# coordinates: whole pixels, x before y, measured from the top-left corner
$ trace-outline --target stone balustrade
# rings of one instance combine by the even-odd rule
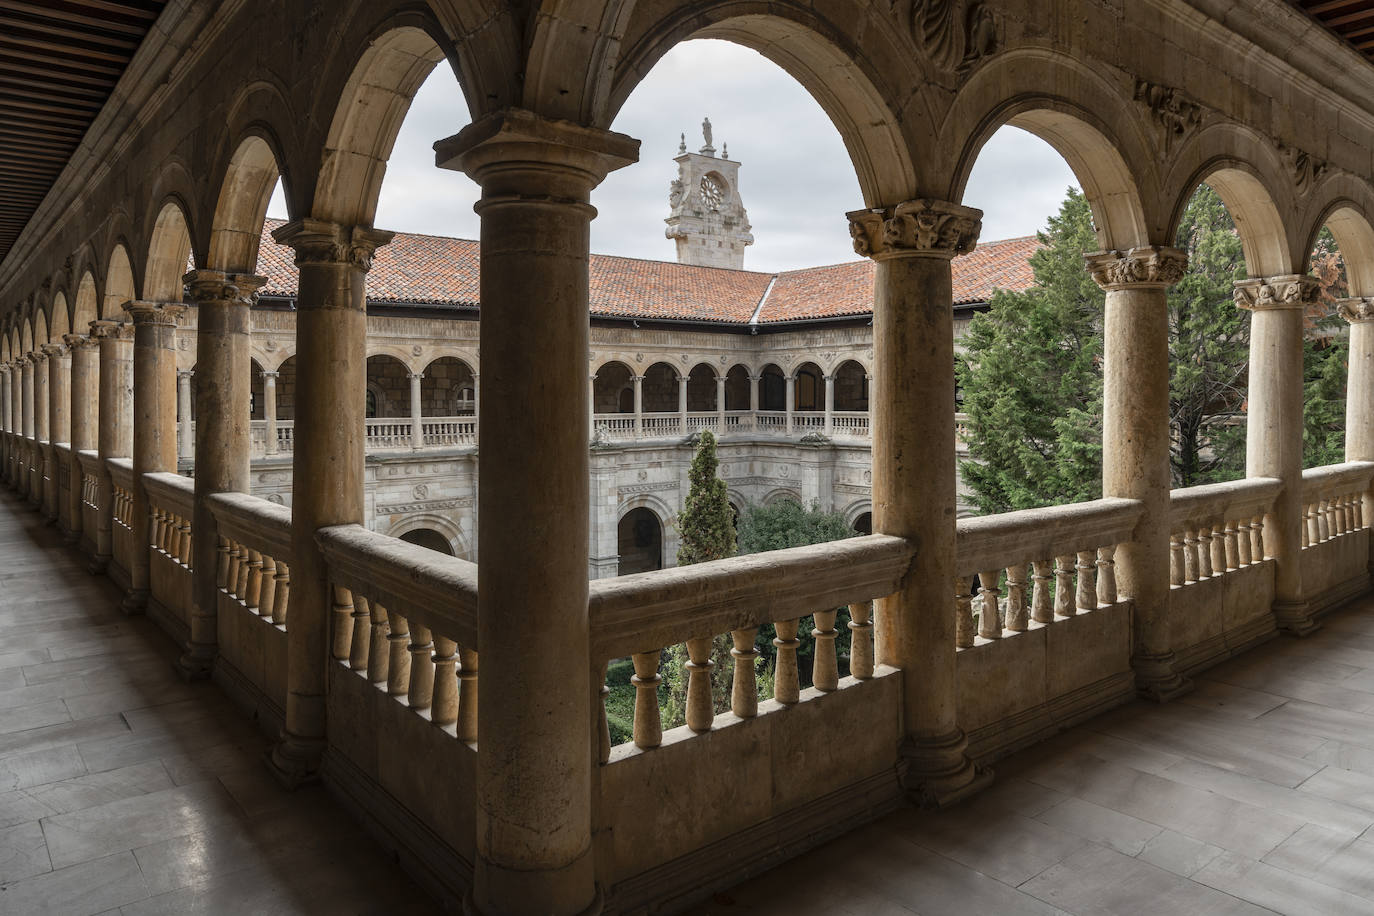
[[[149,591],[148,613],[171,622],[170,628],[181,637],[189,626],[189,616],[192,600],[192,520],[194,513],[194,482],[189,478],[168,472],[149,472],[142,477],[149,498],[150,520]]]
[[[81,518],[82,546],[90,553],[96,553],[96,534],[102,500],[100,462],[98,452],[94,450],[84,450],[77,453],[76,458],[81,484]]]
[[[1307,549],[1367,527],[1364,500],[1374,476],[1374,462],[1351,462],[1303,470],[1302,479],[1303,523],[1301,533],[1301,547]]]
[[[1252,478],[1172,490],[1170,506],[1170,559],[1171,585],[1175,587],[1190,586],[1207,579],[1261,563],[1265,559],[1264,522],[1282,486],[1281,481],[1271,478]]]
[[[135,550],[133,525],[134,501],[132,460],[128,458],[111,458],[106,460],[110,491],[111,528],[110,532],[111,548],[112,577],[121,588],[128,588]]]
[[[246,494],[223,493],[210,496],[210,505],[217,527],[217,552],[216,585],[234,607],[270,623],[284,632],[287,625],[290,602],[290,565],[292,561],[290,509]]]

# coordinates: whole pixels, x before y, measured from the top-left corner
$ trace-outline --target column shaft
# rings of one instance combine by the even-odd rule
[[[635,436],[637,440],[644,437],[643,423],[643,376],[636,375],[632,377],[634,409]]]
[[[96,340],[80,334],[70,334],[65,339],[71,350],[71,385],[70,398],[72,463],[70,488],[67,509],[71,536],[74,540],[84,528],[82,492],[85,473],[80,458],[80,452],[97,449],[99,393],[99,346]]]
[[[790,435],[793,430],[795,407],[795,375],[790,374],[786,377],[785,384],[785,430]]]
[[[40,352],[32,354],[33,366],[32,372],[33,410],[33,440],[30,447],[31,477],[28,495],[30,503],[36,507],[41,506],[45,498],[49,434],[48,373],[46,356]]]
[[[177,370],[177,428],[178,460],[191,459],[194,455],[193,417],[191,384],[193,372],[189,370]]]
[[[278,376],[278,372],[263,372],[264,388],[263,399],[264,397],[263,409],[265,421],[265,454],[271,456],[278,452],[277,433],[276,381]]]
[[[70,380],[71,354],[65,344],[50,344],[44,348],[48,358],[49,447],[48,451],[49,473],[49,486],[45,496],[45,512],[50,521],[57,522],[61,508],[61,482],[66,472],[57,446],[58,442],[70,445]]]
[[[834,376],[828,373],[824,378],[824,384],[825,388],[824,395],[825,399],[824,404],[825,415],[824,422],[824,430],[826,435],[829,436],[833,434],[834,394]]]
[[[423,447],[423,418],[421,397],[423,373],[409,373],[410,385],[411,444],[412,449],[418,450]]]
[[[96,552],[92,562],[92,571],[99,572],[105,569],[112,556],[113,493],[108,466],[108,459],[127,457],[131,454],[133,430],[133,326],[106,320],[91,322],[92,335],[99,340],[99,425],[97,442],[99,459],[97,490],[99,503],[95,536]]]
[[[718,375],[716,379],[716,404],[718,424],[718,435],[723,435],[726,430],[726,375]]]

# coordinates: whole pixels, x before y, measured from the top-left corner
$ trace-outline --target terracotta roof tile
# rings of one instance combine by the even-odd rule
[[[865,260],[775,274],[683,265],[671,262],[592,254],[590,269],[590,312],[597,316],[747,324],[763,301],[758,320],[763,323],[871,314],[874,267]],[[479,245],[476,241],[399,233],[390,244],[378,250],[367,278],[367,297],[370,302],[417,303],[468,309],[479,305]],[[975,251],[954,261],[955,302],[959,303],[986,301],[998,288],[1024,289],[1034,281],[1026,259],[1040,246],[1034,236],[979,245]],[[274,242],[269,233],[283,221],[266,221],[257,272],[268,277],[264,295],[295,296],[298,276],[291,250]]]

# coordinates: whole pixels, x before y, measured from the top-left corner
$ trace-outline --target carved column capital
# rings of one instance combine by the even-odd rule
[[[852,211],[846,214],[855,251],[862,256],[880,260],[896,257],[914,256],[951,258],[971,251],[976,245],[981,228],[982,211],[945,201],[918,199],[901,203],[889,208]]]
[[[1341,318],[1352,324],[1374,320],[1374,297],[1352,297],[1338,300],[1336,305],[1337,311]]]
[[[1242,280],[1235,283],[1234,300],[1238,308],[1253,311],[1291,309],[1303,309],[1317,303],[1320,297],[1320,285],[1316,278],[1305,275],[1281,275],[1272,277]]]
[[[145,325],[156,327],[175,327],[186,310],[186,306],[179,303],[169,303],[134,300],[124,304],[124,308],[135,326]]]
[[[49,358],[65,356],[70,352],[68,347],[64,344],[47,343],[43,345],[41,349]]]
[[[63,338],[65,344],[73,351],[85,349],[94,349],[98,348],[98,340],[90,336],[79,334],[66,334]]]
[[[276,380],[279,376],[279,371],[263,371],[261,374],[262,378],[266,380]]]
[[[178,369],[176,374],[177,374],[178,379],[191,379],[195,373],[194,369]]]
[[[133,340],[133,324],[105,319],[98,319],[90,322],[91,338],[98,340],[106,339],[121,340]]]
[[[376,249],[390,242],[395,233],[361,226],[345,226],[329,221],[306,218],[288,223],[271,232],[274,240],[295,250],[297,266],[312,264],[346,265],[365,272],[369,270]]]
[[[196,269],[185,274],[183,280],[188,289],[190,297],[196,304],[216,302],[239,302],[251,306],[256,304],[259,290],[268,282],[266,277],[250,274],[237,274],[209,269]]]
[[[26,355],[28,361],[35,366],[38,366],[47,360],[47,354],[40,349],[37,349]]]
[[[1133,248],[1125,252],[1114,250],[1085,254],[1085,265],[1095,282],[1106,291],[1156,286],[1165,287],[1175,284],[1187,273],[1188,254],[1180,249],[1163,246]]]

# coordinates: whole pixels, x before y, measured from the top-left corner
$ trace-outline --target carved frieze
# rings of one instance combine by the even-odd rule
[[[617,489],[622,497],[626,496],[644,494],[653,492],[674,491],[681,487],[678,481],[662,481],[656,482],[622,486]]]
[[[850,221],[850,232],[856,254],[880,260],[887,257],[915,254],[950,258],[969,252],[975,247],[981,228],[982,211],[943,201],[919,199],[901,203],[891,208],[854,211],[846,214]]]
[[[1158,246],[1136,248],[1123,252],[1114,250],[1085,255],[1085,265],[1096,282],[1106,290],[1151,286],[1170,286],[1180,281],[1187,271],[1188,261],[1187,253],[1177,248]]]
[[[473,502],[472,497],[462,497],[454,499],[419,502],[407,504],[384,506],[376,507],[375,515],[391,515],[404,514],[424,511],[428,512],[452,509],[472,508]]]
[[[1252,311],[1279,309],[1305,309],[1314,305],[1320,300],[1320,283],[1314,277],[1303,275],[1283,275],[1274,277],[1242,280],[1235,283],[1234,298],[1236,307]]]
[[[1204,110],[1201,105],[1178,89],[1136,78],[1134,88],[1134,99],[1148,110],[1151,120],[1162,139],[1160,156],[1167,154],[1176,141],[1181,141],[1202,124]]]

